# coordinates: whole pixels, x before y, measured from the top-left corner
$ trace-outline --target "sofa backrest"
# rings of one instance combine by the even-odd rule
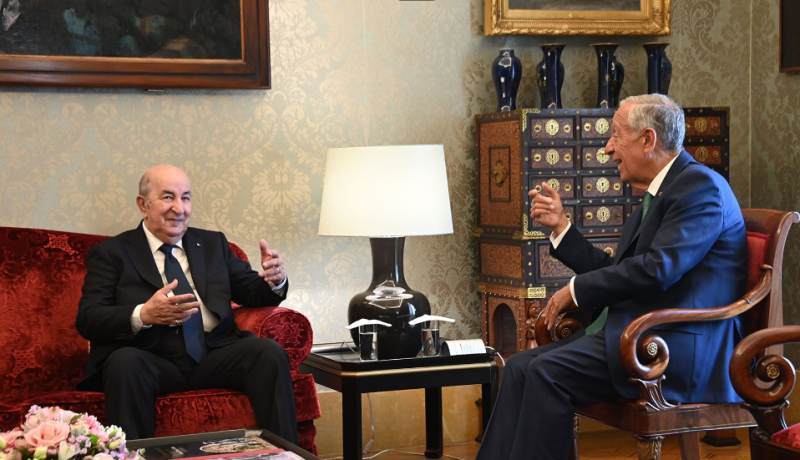
[[[88,353],[88,342],[78,335],[75,323],[85,272],[85,258],[91,246],[107,238],[103,236],[44,230],[0,227],[0,352],[3,356],[0,362],[0,402],[19,401],[37,393],[72,390],[83,376]]]
[[[74,326],[86,270],[85,265],[86,257],[91,246],[109,237],[103,236],[47,230],[0,227],[0,404],[20,401],[38,393],[74,390],[77,382],[83,377],[88,354],[89,343],[79,335]],[[246,254],[232,243],[235,255],[246,260]]]

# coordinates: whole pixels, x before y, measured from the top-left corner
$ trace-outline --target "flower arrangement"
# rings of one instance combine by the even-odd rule
[[[125,434],[119,427],[113,426],[105,427],[98,422],[96,418],[87,414],[79,414],[56,407],[44,407],[32,406],[29,411],[22,426],[7,432],[0,432],[0,460],[143,460],[138,450],[129,452],[126,448]]]

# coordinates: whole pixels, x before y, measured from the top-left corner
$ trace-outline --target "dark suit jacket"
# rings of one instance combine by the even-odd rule
[[[627,381],[619,359],[619,339],[624,328],[635,318],[650,311],[668,308],[712,308],[726,305],[740,298],[745,292],[748,252],[744,220],[738,203],[727,182],[717,173],[695,161],[684,150],[674,162],[641,224],[641,207],[631,215],[623,229],[616,256],[612,259],[604,252],[594,247],[572,226],[553,254],[576,272],[575,295],[580,310],[610,306],[605,328],[607,361],[615,388],[626,398],[638,399],[636,389]],[[732,388],[728,376],[728,367],[733,348],[739,336],[737,318],[723,321],[680,323],[654,328],[667,342],[671,356],[663,384],[663,393],[667,400],[686,402],[731,402],[740,400]]]
[[[164,286],[141,223],[137,229],[128,231],[93,246],[87,256],[87,272],[82,292],[76,324],[79,333],[90,342],[91,347],[86,369],[86,377],[78,385],[79,389],[97,389],[99,372],[104,361],[113,351],[121,347],[132,346],[144,349],[153,347],[168,327],[154,326],[133,334],[130,319],[136,306],[149,300],[156,291]],[[278,305],[286,297],[279,295],[244,261],[234,256],[223,233],[189,228],[183,238],[182,245],[187,255],[194,284],[203,303],[221,322],[205,336],[208,347],[219,347],[253,334],[239,329],[234,321],[231,300],[246,307]]]

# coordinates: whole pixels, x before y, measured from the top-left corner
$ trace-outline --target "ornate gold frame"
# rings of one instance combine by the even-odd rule
[[[641,0],[641,11],[564,10],[518,10],[509,8],[509,0],[484,0],[485,10],[485,35],[670,35],[671,0]]]

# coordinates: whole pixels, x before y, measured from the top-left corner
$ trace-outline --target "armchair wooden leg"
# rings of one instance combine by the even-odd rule
[[[649,436],[649,437],[633,436],[637,439],[638,449],[638,460],[659,460],[661,456],[661,447],[663,439],[663,436]]]
[[[579,454],[578,450],[577,439],[579,435],[580,429],[579,417],[576,413],[574,416],[574,435],[573,439],[568,458],[568,460],[579,460]]]
[[[679,440],[681,454],[682,460],[700,460],[699,432],[691,432],[689,433],[681,433]]]

